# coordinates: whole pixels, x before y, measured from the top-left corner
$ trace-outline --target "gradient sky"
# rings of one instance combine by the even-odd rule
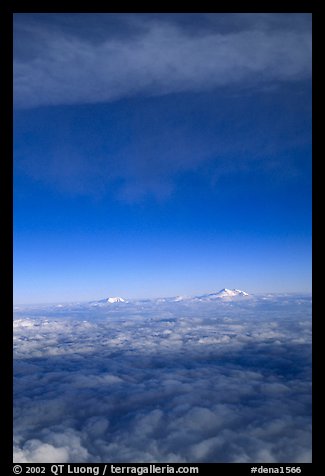
[[[224,287],[243,289],[248,292],[311,292],[311,14],[14,14],[14,298],[16,304],[84,300],[117,295],[132,298],[211,292]]]

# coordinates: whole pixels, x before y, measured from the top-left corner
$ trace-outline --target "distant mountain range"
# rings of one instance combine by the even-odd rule
[[[238,289],[229,289],[225,288],[217,292],[189,297],[179,296],[169,299],[175,302],[186,301],[194,302],[201,301],[213,301],[223,299],[229,300],[243,297],[247,297],[250,295],[246,292]]]
[[[229,289],[225,288],[217,292],[212,293],[189,297],[185,296],[179,296],[167,298],[159,298],[152,301],[161,302],[196,302],[200,301],[207,302],[221,300],[229,300],[248,297],[250,295],[246,292],[238,289]],[[113,304],[128,303],[128,300],[118,296],[116,297],[110,297],[97,301],[93,301],[88,304],[95,306],[100,306]]]

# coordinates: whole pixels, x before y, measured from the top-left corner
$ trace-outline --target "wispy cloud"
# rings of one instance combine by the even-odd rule
[[[14,94],[16,107],[31,107],[49,105],[108,102],[137,95],[147,96],[192,91],[204,91],[227,85],[260,84],[277,81],[294,81],[311,77],[311,36],[308,28],[291,28],[278,17],[278,22],[272,17],[273,23],[262,21],[260,16],[256,16],[256,25],[252,14],[250,24],[235,17],[238,31],[223,31],[219,24],[213,31],[210,23],[206,33],[201,29],[186,30],[175,21],[146,20],[131,36],[126,28],[125,36],[104,34],[96,42],[85,35],[77,35],[63,27],[49,28],[40,22],[29,25],[26,18],[23,29],[19,22],[15,33],[16,54],[14,64]],[[127,17],[126,26],[133,22]],[[138,27],[139,20],[134,20]],[[121,26],[123,32],[123,20]]]

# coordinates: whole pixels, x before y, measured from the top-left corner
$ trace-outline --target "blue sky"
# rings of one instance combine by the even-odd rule
[[[16,14],[14,20],[14,287],[16,303],[28,303],[87,300],[116,294],[131,298],[198,293],[235,287],[251,292],[309,292],[311,288],[311,15],[305,14]]]

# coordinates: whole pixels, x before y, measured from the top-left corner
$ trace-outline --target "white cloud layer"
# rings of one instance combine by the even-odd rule
[[[277,81],[294,81],[309,78],[311,74],[311,30],[302,23],[299,29],[286,15],[270,16],[271,21],[260,21],[260,16],[251,15],[250,23],[237,16],[233,17],[237,28],[226,31],[219,25],[213,29],[210,24],[206,30],[184,29],[175,21],[143,20],[142,29],[133,17],[138,29],[131,36],[122,22],[121,31],[126,33],[118,36],[110,36],[110,29],[96,41],[87,32],[76,35],[71,20],[71,30],[50,27],[42,22],[28,24],[28,18],[18,24],[15,35],[16,51],[24,50],[24,54],[16,54],[14,64],[14,94],[16,107],[32,107],[44,105],[108,102],[137,95],[164,95],[169,93],[206,91],[221,86],[258,84]],[[128,26],[133,22],[127,17]]]
[[[14,322],[15,374],[14,395],[14,462],[281,462],[309,462],[311,457],[311,304],[308,298],[270,297],[237,302],[199,303],[159,303],[155,302],[121,303],[96,308],[82,305],[17,310]]]

